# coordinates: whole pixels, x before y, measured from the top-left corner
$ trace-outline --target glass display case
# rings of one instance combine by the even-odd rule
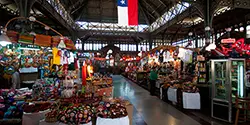
[[[240,97],[244,97],[245,95],[245,81],[246,83],[245,76],[245,59],[223,59],[219,60],[215,59],[217,60],[210,60],[210,67],[211,75],[210,80],[212,84],[212,117],[215,118],[225,121],[230,122],[234,121],[233,120],[234,110],[234,106],[236,94]]]
[[[225,61],[215,61],[214,64],[214,75],[215,79],[214,86],[215,87],[214,91],[215,95],[214,93],[214,98],[222,100],[228,100],[228,88],[225,87],[228,87],[226,80],[227,75],[226,77],[227,70],[226,72],[227,66],[226,68],[227,62]]]

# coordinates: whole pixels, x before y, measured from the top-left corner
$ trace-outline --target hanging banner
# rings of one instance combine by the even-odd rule
[[[27,44],[33,44],[34,36],[32,35],[24,34],[20,34],[18,42],[20,43]]]
[[[118,10],[118,24],[121,25],[125,26],[130,25],[138,25],[138,0],[117,0]]]
[[[51,36],[45,35],[43,35],[37,34],[34,42],[35,45],[48,47],[51,46]]]

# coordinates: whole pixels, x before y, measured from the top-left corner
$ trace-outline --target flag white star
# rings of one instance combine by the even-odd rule
[[[121,2],[120,0],[121,4],[125,4],[125,0],[121,0]]]

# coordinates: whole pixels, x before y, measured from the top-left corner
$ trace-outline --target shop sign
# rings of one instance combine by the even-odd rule
[[[227,44],[231,43],[235,43],[236,41],[236,39],[230,38],[228,39],[223,39],[222,38],[221,43]]]
[[[245,54],[250,55],[250,44],[245,44],[245,42],[244,38],[242,38],[240,39],[235,42],[234,42],[230,48],[228,48],[222,45],[221,46],[222,49],[221,50],[217,48],[217,50],[222,51],[220,52],[227,56],[229,55],[229,51],[230,53],[233,49],[234,50],[240,54],[244,54],[242,53],[245,52]]]

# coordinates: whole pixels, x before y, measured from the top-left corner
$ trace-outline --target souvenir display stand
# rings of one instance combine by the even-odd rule
[[[190,73],[194,70],[192,66],[193,60],[193,52],[199,51],[196,49],[191,49],[172,46],[160,46],[153,49],[143,56],[141,61],[147,61],[145,62],[141,62],[142,66],[137,66],[137,70],[133,70],[134,72],[128,74],[131,74],[135,80],[131,80],[147,90],[149,88],[148,83],[148,78],[149,72],[152,67],[156,68],[158,72],[158,79],[156,82],[156,92],[155,94],[159,96],[162,100],[169,102],[182,108],[189,109],[201,109],[201,102],[199,91],[197,87],[196,88],[197,82],[197,77],[193,76]],[[130,69],[126,71],[130,71],[136,68],[129,66],[125,69]],[[195,99],[195,106],[189,98]],[[203,67],[200,66],[199,70],[201,73],[201,69],[205,66],[202,64]],[[131,76],[127,78],[131,79]]]
[[[185,109],[200,109],[200,97],[199,90],[194,84],[190,82],[186,82],[182,80],[178,81],[177,80],[173,80],[171,81],[165,81],[165,82],[161,87],[161,96],[160,96],[163,101],[171,102],[172,104]]]
[[[160,46],[153,49],[143,56],[142,57],[141,64],[135,68],[132,66],[128,65],[125,70],[130,75],[127,77],[145,89],[149,89],[148,82],[149,76],[149,72],[152,67],[155,67],[158,73],[158,79],[156,82],[156,87],[155,94],[165,101],[169,102],[169,101],[173,104],[182,108],[189,109],[201,109],[201,102],[199,91],[200,90],[196,87],[197,83],[197,78],[190,73],[195,69],[192,69],[193,57],[194,52],[198,51],[198,49],[191,49],[172,46]],[[199,71],[204,70],[204,65],[202,64],[199,69]],[[197,102],[191,101],[193,99]]]
[[[147,83],[148,72],[144,71],[138,71],[136,75],[137,75],[136,78],[136,82],[139,84]]]
[[[144,71],[140,71],[136,72],[135,76],[136,74],[136,82],[134,83],[136,83],[142,87],[147,90],[149,89],[149,85],[148,82],[149,84],[148,80],[149,82],[148,75],[149,75],[148,72]]]

